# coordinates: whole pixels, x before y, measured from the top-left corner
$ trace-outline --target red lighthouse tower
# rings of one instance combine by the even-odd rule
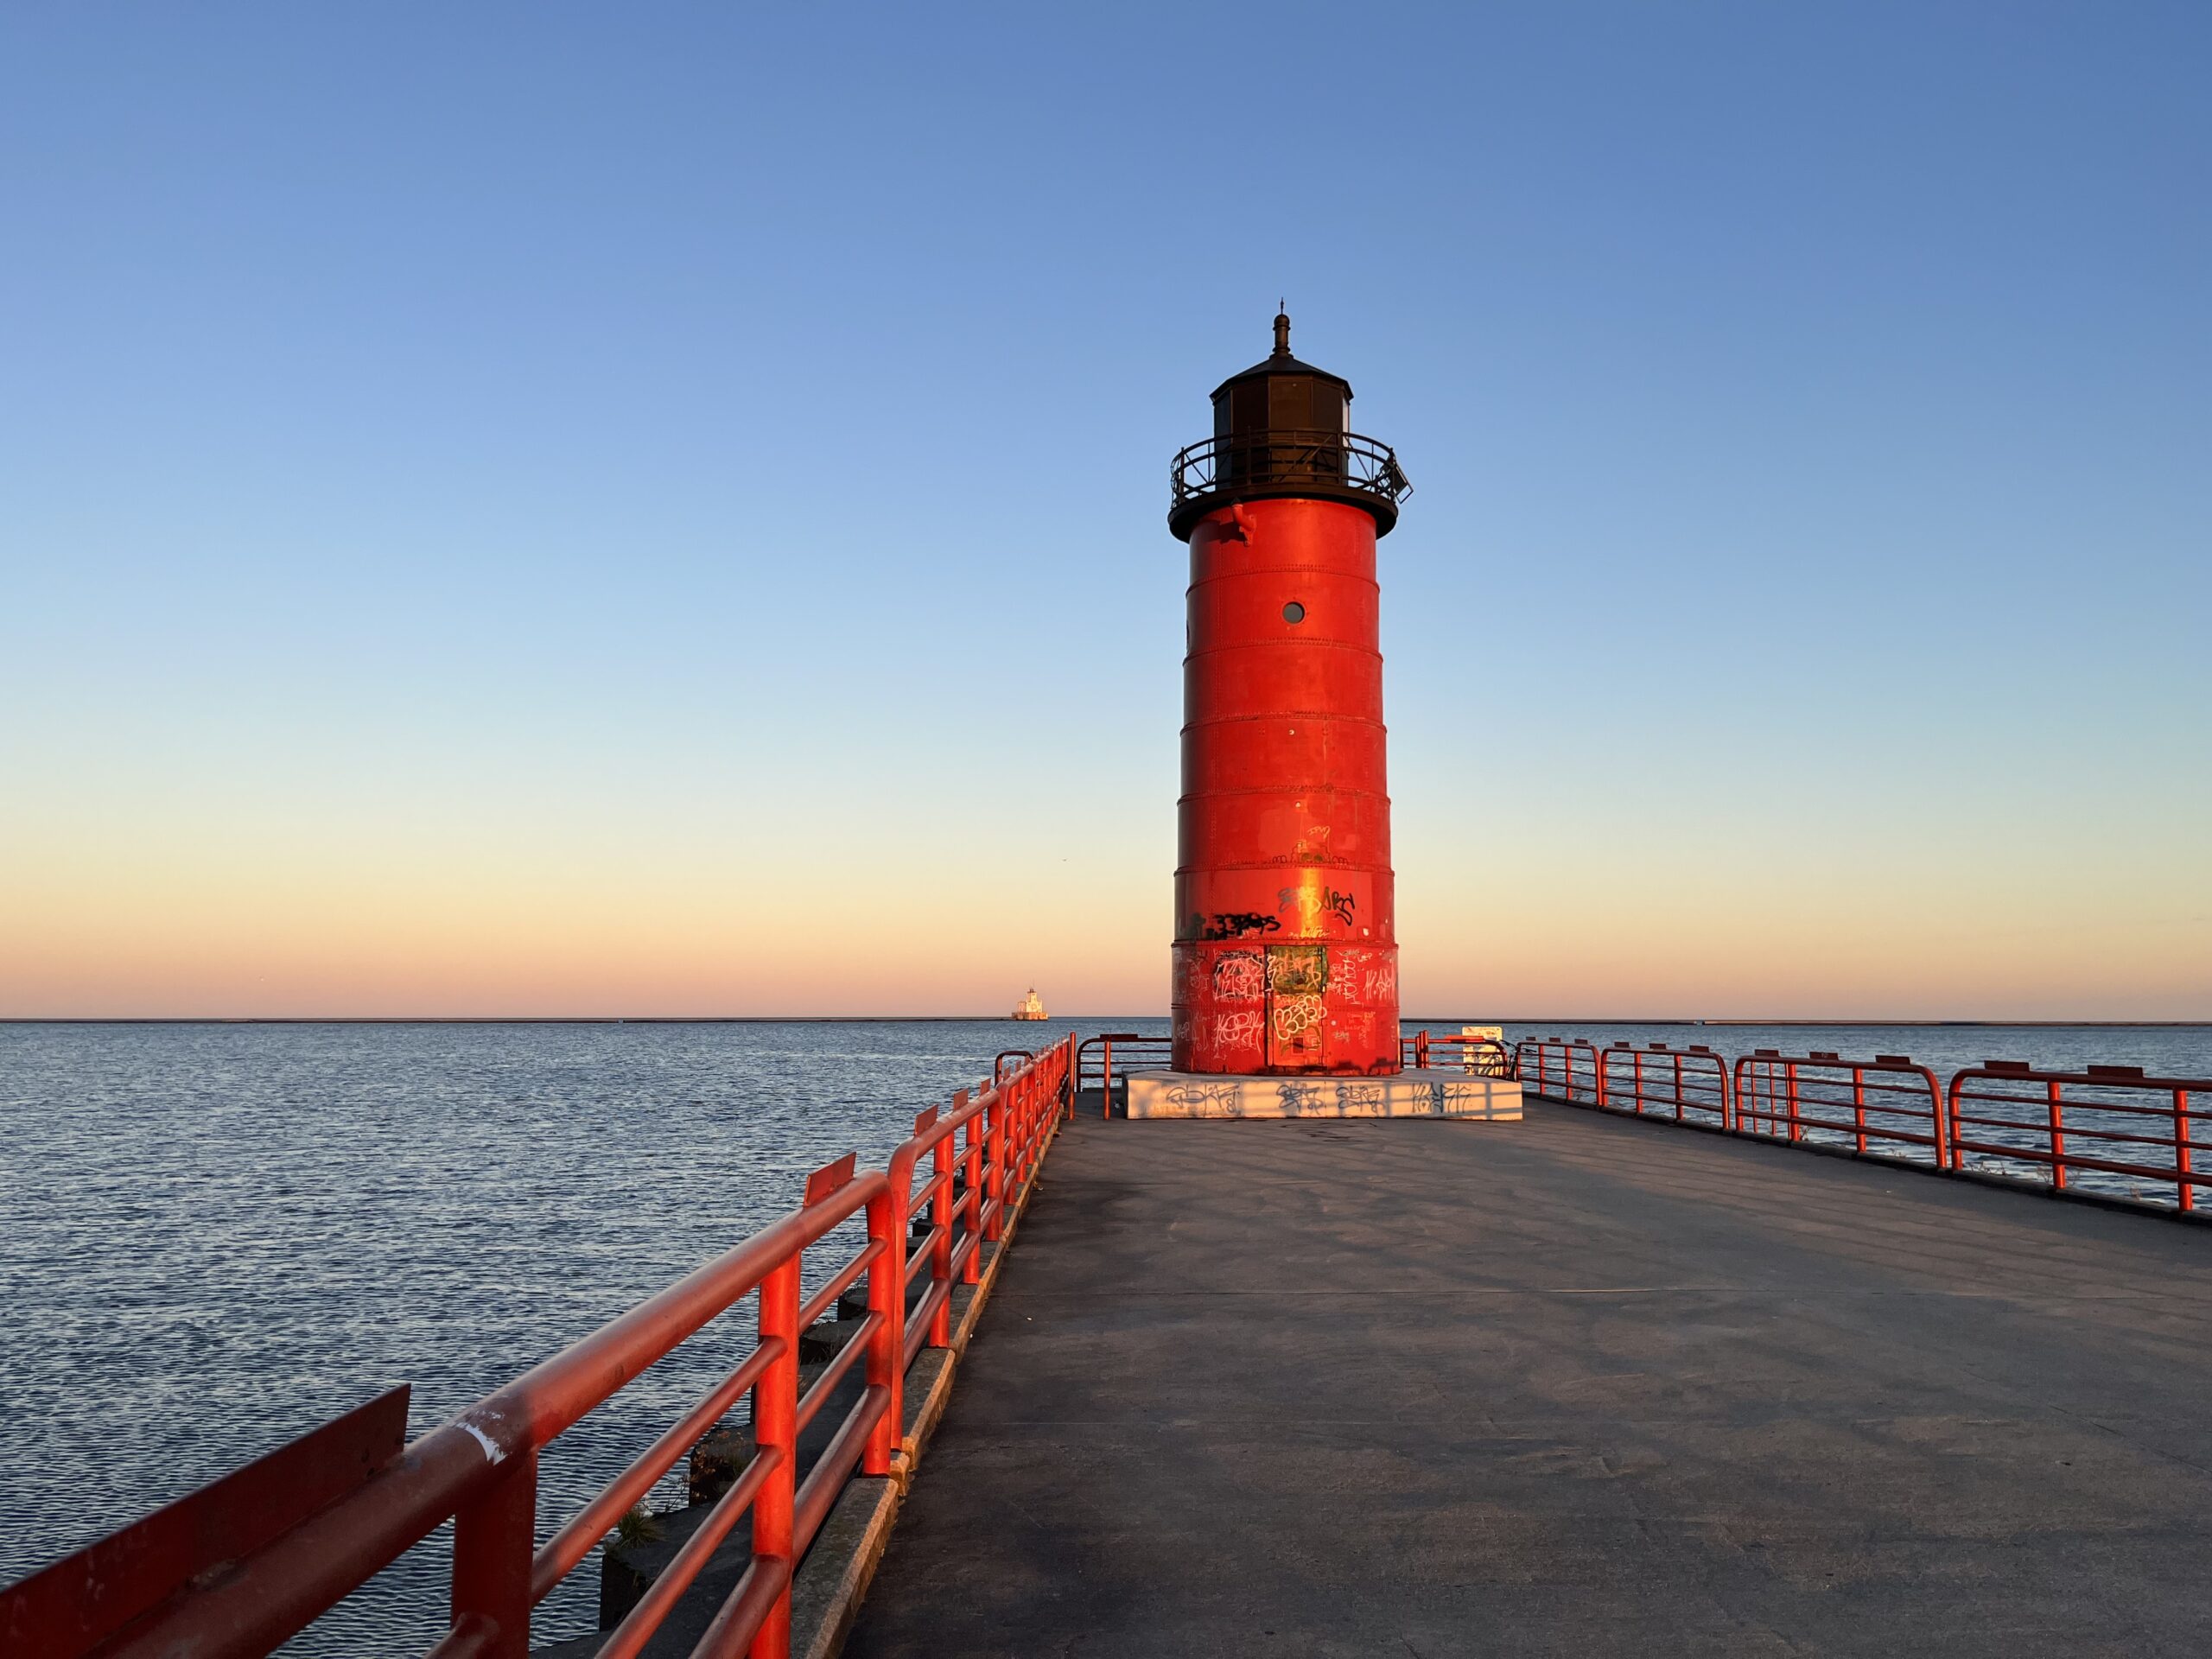
[[[1397,969],[1378,631],[1377,539],[1393,527],[1409,485],[1389,447],[1350,431],[1350,384],[1290,355],[1288,316],[1276,315],[1273,354],[1213,391],[1214,436],[1175,456],[1169,527],[1191,550],[1173,980],[1174,1071],[1198,1074],[1383,1076],[1399,1071]]]

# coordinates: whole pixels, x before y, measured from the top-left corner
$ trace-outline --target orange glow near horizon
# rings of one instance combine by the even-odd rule
[[[168,836],[155,853],[126,834],[81,826],[74,837],[8,843],[0,895],[0,1016],[26,1018],[732,1016],[1002,1014],[1033,983],[1056,1014],[1164,1014],[1169,927],[1166,848],[1095,841],[1064,860],[1023,859],[1020,837],[962,849],[954,837],[909,841],[919,878],[836,843],[757,849],[741,861],[708,844],[661,842],[653,863],[618,856],[599,838],[500,838],[325,830],[285,845]],[[1522,825],[1469,855],[1430,834],[1408,836],[1399,860],[1408,1016],[2202,1019],[2212,1006],[2212,931],[2190,912],[2162,917],[2126,873],[2061,893],[2031,868],[1907,870],[1872,862],[1816,879],[1786,859],[1693,858],[1681,847],[1655,853],[1671,881]],[[1497,885],[1475,872],[1516,867],[1539,874]],[[778,869],[773,884],[732,874],[741,868]]]

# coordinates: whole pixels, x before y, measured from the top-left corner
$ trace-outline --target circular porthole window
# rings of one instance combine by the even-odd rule
[[[1282,614],[1286,622],[1294,625],[1303,621],[1306,614],[1306,609],[1300,602],[1294,601],[1284,605]]]

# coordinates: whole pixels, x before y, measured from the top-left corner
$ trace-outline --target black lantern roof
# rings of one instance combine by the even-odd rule
[[[1274,349],[1268,358],[1222,383],[1213,393],[1214,436],[1179,453],[1171,467],[1170,530],[1185,541],[1200,518],[1219,507],[1244,500],[1294,497],[1338,499],[1360,506],[1376,517],[1378,536],[1395,526],[1398,505],[1411,489],[1389,447],[1351,432],[1347,410],[1353,393],[1348,381],[1290,355],[1288,315],[1280,312],[1274,320]]]
[[[1269,357],[1224,381],[1211,395],[1218,412],[1224,395],[1239,384],[1261,377],[1285,375],[1331,383],[1341,391],[1341,398],[1347,404],[1353,395],[1348,380],[1300,360],[1291,354],[1288,343],[1290,321],[1286,312],[1279,312],[1274,321],[1275,344]]]

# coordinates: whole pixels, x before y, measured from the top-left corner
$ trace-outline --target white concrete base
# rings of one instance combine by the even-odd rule
[[[1132,1073],[1128,1078],[1128,1116],[1134,1118],[1266,1118],[1445,1117],[1513,1122],[1522,1119],[1522,1090],[1518,1081],[1470,1074],[1462,1071],[1431,1069],[1379,1077],[1222,1076],[1160,1071]]]

